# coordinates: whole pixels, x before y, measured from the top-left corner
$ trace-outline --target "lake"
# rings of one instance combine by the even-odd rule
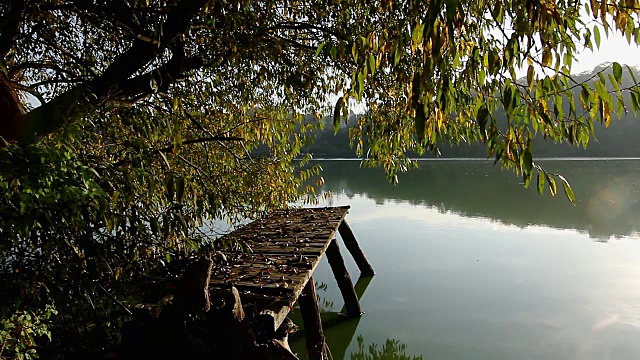
[[[421,355],[426,359],[640,359],[640,160],[574,160],[538,161],[545,169],[565,175],[571,183],[578,199],[575,207],[568,201],[560,187],[558,196],[538,195],[534,185],[528,189],[523,188],[520,178],[488,161],[423,161],[420,169],[399,176],[399,185],[389,185],[382,170],[360,168],[358,161],[321,161],[325,182],[322,190],[333,195],[319,205],[352,205],[347,220],[377,273],[373,278],[361,280],[357,285],[365,315],[358,319],[346,319],[339,315],[343,303],[325,259],[313,276],[318,284],[328,345],[334,359],[348,358],[359,349],[358,336],[363,341],[365,354],[373,343],[380,350],[388,339],[394,339],[410,355]],[[293,349],[304,357],[304,340],[299,332],[292,340]],[[346,252],[347,265],[353,280],[359,279],[357,268]]]

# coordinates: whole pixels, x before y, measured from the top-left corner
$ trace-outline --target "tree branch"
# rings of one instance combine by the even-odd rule
[[[94,69],[89,64],[85,62],[85,60],[66,50],[58,43],[53,42],[48,39],[41,37],[40,39],[43,44],[50,47],[73,60],[76,64],[83,68],[89,74],[94,77],[98,76]]]
[[[149,95],[155,92],[160,91],[164,92],[168,89],[169,85],[183,78],[186,72],[197,69],[204,66],[204,60],[199,57],[190,57],[180,61],[173,58],[166,64],[160,67],[117,84],[117,88],[111,92],[106,100],[121,99],[131,97],[137,97],[145,94]]]
[[[24,0],[11,0],[10,7],[8,12],[0,22],[4,24],[4,27],[0,29],[0,58],[3,59],[7,56],[14,43],[19,31],[25,6]]]
[[[19,83],[11,80],[7,80],[6,82],[12,86],[10,87],[12,87],[17,90],[26,92],[32,95],[37,98],[37,100],[41,103],[45,103],[45,100],[43,96],[37,91],[32,87],[26,86]]]
[[[268,31],[272,31],[280,29],[297,30],[314,30],[329,34],[333,36],[338,39],[345,41],[351,41],[352,39],[345,35],[329,28],[321,26],[303,22],[284,22],[271,27],[265,29]]]
[[[214,141],[218,142],[225,141],[244,141],[244,138],[236,137],[215,136],[213,137],[208,137],[196,139],[187,140],[182,142],[181,145],[187,145],[201,143],[205,143]],[[155,150],[154,152],[161,153],[171,152],[174,149],[174,145]]]
[[[59,65],[51,63],[29,62],[24,62],[12,67],[8,72],[8,78],[11,79],[15,78],[20,72],[29,69],[43,69],[52,70],[58,73],[62,73],[73,76],[78,76],[72,72],[66,69],[61,68]]]
[[[96,281],[97,286],[110,298],[128,314],[126,315],[132,316],[134,316],[133,315],[129,308],[126,306],[113,295],[108,291],[99,283]]]
[[[157,57],[174,39],[178,35],[184,32],[188,29],[191,19],[207,2],[207,0],[184,0],[179,2],[168,16],[166,21],[161,27],[160,35],[162,34],[158,44],[155,44],[144,41],[140,41],[136,43],[113,62],[93,83],[96,93],[101,94],[108,90],[113,84],[121,82],[134,74],[145,65]]]
[[[216,136],[209,137],[187,140],[182,142],[181,145],[186,145],[202,143],[214,142],[235,141],[244,141],[244,138],[236,137]],[[174,145],[173,145],[162,148],[153,150],[146,154],[162,154],[170,152],[174,150]],[[131,159],[123,159],[118,161],[113,164],[114,167],[119,167],[128,163],[131,162]]]
[[[47,103],[35,109],[28,114],[21,125],[21,133],[18,138],[24,142],[31,142],[35,140],[36,134],[43,135],[55,131],[66,123],[74,121],[93,109],[95,105],[102,103],[111,95],[118,92],[119,85],[126,85],[130,77],[159,56],[175,39],[179,35],[187,30],[192,19],[209,0],[183,0],[177,3],[168,15],[166,21],[161,25],[159,43],[155,44],[143,41],[138,41],[111,63],[104,72],[87,85],[82,84],[62,93]]]
[[[303,44],[294,40],[290,39],[277,35],[271,35],[275,38],[285,42],[296,47],[310,51],[312,51],[316,50],[316,47],[311,46]]]

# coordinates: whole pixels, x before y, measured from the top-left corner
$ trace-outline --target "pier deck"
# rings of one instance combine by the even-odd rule
[[[254,304],[258,312],[267,323],[266,327],[274,331],[278,328],[301,296],[311,297],[311,303],[317,302],[312,275],[322,256],[326,254],[344,299],[347,316],[360,316],[362,312],[349,275],[347,271],[335,237],[336,233],[340,233],[345,246],[354,258],[363,276],[373,275],[373,270],[359,246],[345,219],[350,206],[335,207],[290,209],[275,211],[226,235],[222,240],[237,242],[251,250],[247,252],[224,251],[225,261],[213,267],[209,283],[210,292],[222,291],[232,285],[238,290],[243,304]],[[309,354],[311,358],[319,358],[323,356],[318,343],[324,339],[317,309],[309,309],[309,301],[300,301],[301,310],[307,331],[308,348],[311,353],[310,346],[321,354]],[[310,334],[310,330],[319,326],[315,334]]]

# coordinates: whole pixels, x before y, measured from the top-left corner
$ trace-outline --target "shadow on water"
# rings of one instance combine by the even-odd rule
[[[324,333],[329,350],[332,358],[336,360],[341,359],[346,359],[348,347],[354,340],[361,317],[350,318],[343,315],[347,310],[343,307],[339,312],[331,311],[322,311],[321,315]],[[405,353],[406,349],[405,345],[395,340],[388,340],[380,350],[374,345],[369,345],[365,352],[363,338],[358,336],[357,340],[359,348],[356,353],[351,354],[351,359],[413,359],[417,360],[422,358],[414,358],[406,357]],[[302,359],[306,359],[305,340],[304,327],[299,310],[290,315],[295,324],[300,325],[300,330],[290,337],[290,341],[292,349]],[[370,283],[373,278],[372,276],[361,276],[354,286],[358,298],[362,299],[365,292]],[[318,303],[323,304],[321,296]],[[383,358],[378,355],[385,355]]]
[[[560,173],[568,178],[578,198],[577,205],[573,206],[563,195],[561,188],[557,197],[550,196],[547,188],[543,197],[537,194],[535,180],[528,190],[523,187],[521,180],[509,171],[502,171],[499,166],[493,166],[491,161],[459,161],[425,161],[420,164],[421,168],[400,175],[398,185],[391,185],[381,169],[360,168],[359,161],[319,161],[324,170],[322,174],[325,180],[323,190],[348,196],[362,195],[375,200],[379,205],[388,202],[401,202],[436,209],[443,213],[448,212],[467,217],[486,218],[506,224],[522,227],[540,225],[560,229],[574,229],[600,241],[605,241],[612,237],[621,237],[637,234],[640,230],[640,174],[640,160],[566,161],[550,160],[540,162],[547,171]]]

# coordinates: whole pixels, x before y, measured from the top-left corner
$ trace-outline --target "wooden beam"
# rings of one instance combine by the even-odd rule
[[[313,277],[310,277],[303,290],[298,300],[299,305],[304,325],[304,329],[306,336],[307,355],[310,360],[326,360],[325,346],[325,342],[316,291],[315,290],[315,283]]]
[[[362,276],[371,276],[375,274],[373,269],[359,245],[351,229],[345,219],[343,219],[339,226],[338,230],[340,234],[347,249],[350,253],[354,259],[360,271]]]
[[[200,312],[208,312],[210,309],[210,301],[209,284],[211,276],[213,261],[207,257],[198,260],[188,265],[180,279],[177,291],[174,299],[174,303],[180,311],[189,314],[196,314]]]
[[[361,308],[349,274],[347,270],[336,239],[332,239],[327,249],[326,253],[328,261],[335,277],[344,300],[348,316],[361,316],[363,312]]]

